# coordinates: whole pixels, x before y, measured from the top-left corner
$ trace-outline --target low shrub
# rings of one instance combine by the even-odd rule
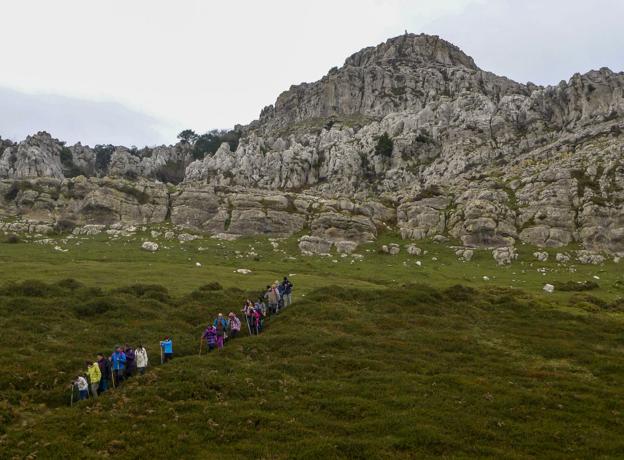
[[[571,281],[564,282],[554,282],[555,289],[559,291],[574,292],[590,291],[599,288],[599,284],[593,281],[577,282]]]
[[[12,244],[16,244],[21,242],[21,241],[18,235],[12,234],[8,234],[5,240],[5,243]]]

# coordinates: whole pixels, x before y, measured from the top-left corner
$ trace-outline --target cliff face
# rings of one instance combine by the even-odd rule
[[[117,148],[104,166],[92,149],[79,145],[66,148],[46,134],[34,135],[18,145],[6,147],[0,157],[0,176],[10,181],[28,178],[54,178],[63,184],[83,181],[97,193],[107,186],[99,179],[64,180],[68,172],[67,151],[71,152],[74,175],[124,177],[140,181],[132,186],[166,190],[164,219],[208,232],[287,234],[307,228],[315,235],[336,239],[371,239],[384,224],[394,226],[409,240],[448,234],[468,246],[507,246],[519,240],[542,246],[563,246],[576,241],[596,250],[624,251],[624,74],[603,69],[576,76],[554,87],[523,85],[479,69],[473,60],[456,47],[434,36],[405,35],[356,53],[316,83],[293,86],[262,112],[259,120],[241,129],[244,134],[235,153],[224,143],[215,154],[193,163],[189,145],[162,147],[146,152]],[[153,181],[162,177],[162,168],[186,168],[183,183],[172,189]],[[4,194],[7,213],[19,212],[28,215],[32,209],[20,202],[20,192]],[[69,208],[58,198],[46,219],[55,219]],[[392,149],[377,149],[380,136],[386,132],[392,141]],[[85,220],[79,204],[70,211],[74,219]],[[159,220],[160,213],[138,213]],[[125,220],[125,212],[117,212],[117,219]]]

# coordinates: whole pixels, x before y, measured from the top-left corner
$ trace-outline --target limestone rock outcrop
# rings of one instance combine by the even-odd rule
[[[141,149],[109,146],[66,146],[46,133],[38,133],[17,144],[0,142],[1,212],[50,223],[69,218],[79,224],[168,222],[210,234],[288,236],[305,230],[324,241],[345,246],[343,241],[362,242],[374,240],[382,230],[397,230],[405,240],[449,238],[466,250],[477,248],[497,249],[502,261],[513,259],[508,249],[521,242],[548,249],[578,243],[590,252],[624,252],[624,74],[602,68],[549,87],[521,84],[483,70],[457,47],[435,36],[407,34],[357,52],[317,82],[291,86],[251,124],[236,129],[241,135],[238,144],[223,143],[214,154],[198,157],[189,143]],[[388,142],[380,146],[382,135]]]

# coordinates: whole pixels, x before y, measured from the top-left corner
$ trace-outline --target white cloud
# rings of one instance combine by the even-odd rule
[[[176,131],[188,127],[200,131],[251,121],[289,85],[317,79],[358,49],[377,44],[404,31],[435,33],[456,43],[472,55],[480,66],[524,80],[540,82],[569,77],[571,64],[579,70],[622,62],[621,35],[617,21],[622,9],[617,0],[596,0],[597,8],[579,0],[526,1],[494,0],[320,0],[313,2],[278,0],[253,1],[147,0],[93,2],[81,0],[24,0],[0,3],[0,15],[3,19],[0,40],[4,45],[0,85],[28,92],[44,92],[97,101],[115,101],[160,120],[160,132],[173,142]],[[155,143],[137,135],[134,144]]]

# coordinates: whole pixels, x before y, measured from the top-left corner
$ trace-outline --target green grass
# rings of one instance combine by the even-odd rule
[[[155,239],[143,234],[113,242],[102,236],[41,245],[29,243],[1,244],[0,337],[0,458],[24,458],[33,453],[38,458],[146,458],[414,458],[427,457],[554,458],[623,457],[624,389],[623,282],[616,265],[562,267],[555,262],[539,263],[531,255],[535,248],[520,247],[520,260],[510,267],[496,267],[489,252],[478,252],[472,262],[459,262],[450,247],[427,242],[418,245],[429,253],[420,257],[379,255],[377,247],[397,240],[393,235],[382,235],[378,242],[358,248],[365,260],[351,263],[352,257],[299,257],[295,239],[280,241],[276,251],[267,239],[251,238],[230,242],[203,239],[187,243],[157,240],[162,250],[153,254],[139,250],[142,241]],[[239,311],[241,302],[284,274],[293,274],[296,304],[270,321],[266,335],[241,338],[229,344],[223,353],[197,357],[199,334],[217,312]],[[148,374],[99,399],[68,407],[68,383],[98,351],[111,352],[115,343],[145,343],[154,366]],[[176,358],[165,366],[158,365],[158,341],[167,333],[174,337]],[[545,282],[561,286],[552,296],[541,292]],[[251,276],[233,273],[238,268],[252,269]],[[53,250],[56,243],[69,252]]]

